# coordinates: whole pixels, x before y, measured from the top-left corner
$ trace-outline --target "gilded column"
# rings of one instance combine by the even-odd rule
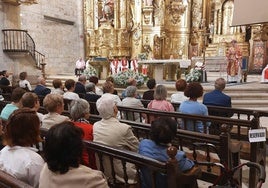
[[[120,27],[121,29],[125,29],[126,27],[126,18],[127,20],[126,11],[127,11],[126,6],[126,0],[121,0],[120,3]]]
[[[180,25],[182,33],[180,40],[180,42],[178,44],[178,56],[183,58],[187,58],[189,53],[188,50],[189,49],[184,47],[188,44],[189,44],[189,40],[190,26],[190,16],[191,4],[186,1],[188,0],[183,0],[182,2],[184,7],[186,7],[185,11],[182,16]]]
[[[119,28],[119,22],[118,24],[119,20],[119,15],[118,14],[119,10],[118,7],[119,9],[118,4],[118,0],[114,0],[114,28],[117,29]]]
[[[219,8],[218,13],[218,18],[217,23],[218,27],[217,31],[218,29],[218,33],[216,34],[221,34],[222,32],[221,31],[222,17],[222,12]]]
[[[217,11],[215,8],[214,15],[214,21],[213,25],[214,23],[213,35],[217,34],[218,22],[217,23],[218,18],[217,15]]]
[[[132,0],[135,2],[133,2],[136,8],[136,11],[134,8],[134,12],[136,12],[136,14],[134,14],[135,16],[136,23],[141,23],[142,16],[141,18],[142,15],[142,13],[141,9],[142,11],[141,6],[141,0],[135,0],[137,1]]]
[[[206,5],[207,7],[207,0],[203,0],[202,5],[202,19],[206,19],[207,9]]]
[[[91,1],[87,1],[89,0],[85,1],[84,5],[84,9],[85,13],[84,14],[85,26],[87,29],[91,29],[94,28],[94,9],[93,2]]]
[[[93,16],[92,20],[94,20],[94,29],[98,29],[99,22],[98,24],[99,21],[98,16],[99,18],[98,7],[98,0],[93,0],[93,3],[91,7],[92,7],[94,12],[93,13],[94,16]]]

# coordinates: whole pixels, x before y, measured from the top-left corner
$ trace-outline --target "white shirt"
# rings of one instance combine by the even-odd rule
[[[51,94],[56,94],[63,95],[64,93],[64,91],[62,89],[58,88],[54,89],[51,91]]]
[[[144,108],[143,104],[142,103],[139,99],[137,99],[134,97],[127,97],[122,100],[122,106],[124,106],[134,108]],[[130,113],[125,112],[127,113],[122,113],[126,116],[124,118],[128,117],[129,119],[127,120],[133,120],[138,122],[140,121],[140,117],[139,113],[134,113],[134,118],[133,115],[130,111]]]
[[[103,94],[103,90],[96,86],[95,85],[96,94],[98,95],[102,95]]]
[[[64,99],[75,100],[79,100],[80,98],[78,94],[76,93],[67,91],[67,92],[64,93],[63,96]]]
[[[78,60],[76,63],[76,68],[79,69],[83,69],[85,66],[85,61],[81,60]]]
[[[18,179],[23,181],[37,188],[39,183],[39,179],[40,173],[44,164],[44,161],[40,155],[36,153],[37,149],[30,147],[26,147],[16,146],[12,147],[8,146],[5,146],[0,152],[0,169],[17,178]]]
[[[109,93],[105,93],[101,96],[104,97],[111,97],[114,101],[116,105],[122,105],[122,102],[118,95],[116,95]]]
[[[48,129],[49,129],[53,126],[57,124],[61,123],[65,121],[69,121],[70,120],[67,116],[61,115],[55,112],[49,112],[49,113],[44,115],[42,121],[42,127]]]
[[[20,80],[19,83],[19,87],[24,88],[26,88],[26,83],[28,88],[31,92],[32,90],[32,89],[31,85],[28,80]]]
[[[171,95],[171,102],[174,103],[180,103],[184,101],[188,100],[188,97],[185,96],[184,93],[185,92],[179,91],[178,92]]]

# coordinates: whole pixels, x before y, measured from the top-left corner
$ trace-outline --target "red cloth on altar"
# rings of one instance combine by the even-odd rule
[[[128,70],[128,61],[125,59],[124,58],[121,62],[122,67],[122,71],[124,71]]]
[[[264,79],[268,79],[268,68],[266,68],[264,75]]]

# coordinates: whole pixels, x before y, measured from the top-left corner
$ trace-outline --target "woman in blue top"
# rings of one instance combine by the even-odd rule
[[[198,115],[202,115],[206,116],[208,115],[208,111],[207,107],[203,104],[197,101],[197,99],[203,95],[203,89],[202,85],[198,82],[191,82],[193,83],[189,83],[184,91],[184,95],[190,99],[183,102],[182,102],[177,110],[177,111],[188,114]],[[197,121],[195,122],[191,120],[187,120],[184,126],[184,122],[182,122],[182,127],[186,126],[187,131],[188,130],[195,131],[203,133],[203,132],[208,133],[206,132],[208,131],[204,130],[204,126],[202,122],[201,121]],[[207,125],[208,127],[210,123],[208,121]]]
[[[157,119],[152,122],[151,126],[150,139],[144,139],[140,142],[139,147],[139,154],[155,159],[159,161],[164,162],[168,161],[169,157],[167,154],[167,150],[172,140],[175,136],[177,131],[177,123],[174,119],[170,118],[166,118],[162,117]],[[178,151],[176,155],[176,159],[178,160],[179,170],[183,172],[190,170],[194,166],[194,162],[188,159],[183,151]],[[141,169],[142,188],[152,188],[151,175],[149,169],[145,168]],[[155,185],[160,188],[167,187],[167,178],[165,174],[158,173],[156,179]],[[190,183],[196,184],[196,180]]]

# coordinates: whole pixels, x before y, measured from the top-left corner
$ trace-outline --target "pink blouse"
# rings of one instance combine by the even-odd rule
[[[146,108],[151,109],[165,111],[174,112],[175,110],[172,104],[169,102],[165,100],[152,100],[148,105],[148,107]]]

